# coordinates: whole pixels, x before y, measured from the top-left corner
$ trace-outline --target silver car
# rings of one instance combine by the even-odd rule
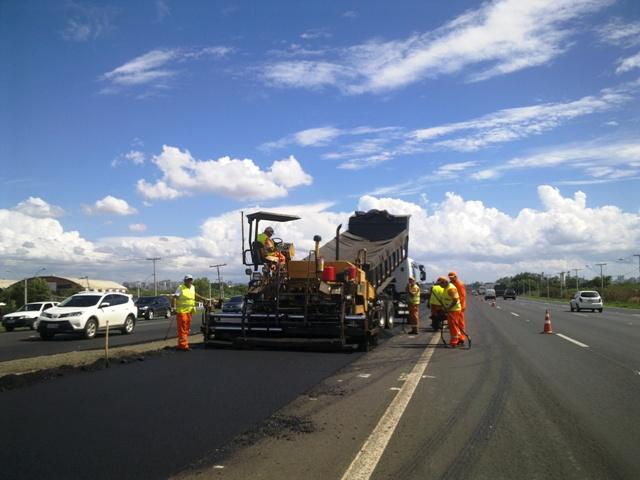
[[[597,310],[602,313],[603,309],[603,300],[597,291],[578,291],[570,301],[570,307],[571,311],[580,311],[586,309],[590,310],[593,312]]]

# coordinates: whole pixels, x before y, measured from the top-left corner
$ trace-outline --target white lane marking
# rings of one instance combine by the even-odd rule
[[[589,348],[589,346],[576,340],[562,334],[558,333],[556,333],[556,336],[558,336],[566,340],[579,346],[583,348]]]
[[[587,314],[579,313],[575,312],[574,315],[579,316],[585,317],[589,316]]]
[[[426,347],[401,389],[390,404],[375,428],[367,439],[343,476],[341,480],[364,480],[369,479],[388,444],[419,382],[427,367],[435,349]],[[431,344],[433,340],[441,332],[434,332],[426,344]]]
[[[223,469],[226,468],[222,465],[216,465],[212,468],[215,469]]]
[[[360,374],[359,373],[358,378],[368,378],[372,375],[369,373],[362,373],[364,374]]]
[[[521,316],[520,315],[514,312],[510,312],[511,314],[517,317]]]
[[[395,391],[399,391],[402,389],[399,387],[391,387],[390,390]]]

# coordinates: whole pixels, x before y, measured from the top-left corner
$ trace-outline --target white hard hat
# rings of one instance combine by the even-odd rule
[[[193,276],[190,274],[186,274],[184,278],[184,280],[193,280]]]

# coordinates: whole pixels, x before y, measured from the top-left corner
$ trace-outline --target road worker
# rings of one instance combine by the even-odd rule
[[[465,319],[466,303],[466,288],[462,281],[458,277],[456,271],[452,271],[448,273],[448,275],[450,281],[456,288],[458,292],[460,303],[461,308],[460,323],[461,332],[460,339],[460,344],[464,344],[465,339],[466,323]]]
[[[271,226],[267,226],[263,232],[257,236],[257,241],[262,245],[261,250],[261,257],[266,261],[281,265],[286,262],[285,256],[277,250],[275,242],[270,238],[274,235],[274,230]]]
[[[178,287],[173,296],[172,301],[172,306],[176,313],[176,319],[178,339],[177,349],[181,351],[189,351],[190,349],[188,342],[188,338],[192,320],[192,315],[196,310],[195,306],[197,298],[210,303],[210,300],[197,294],[193,285],[193,275],[185,275],[183,283]]]
[[[461,330],[462,322],[462,309],[459,296],[458,291],[454,284],[447,282],[447,286],[445,288],[445,295],[443,300],[444,308],[447,313],[447,318],[450,334],[450,346],[456,347],[464,343],[464,338]]]
[[[432,327],[435,331],[441,328],[442,324],[446,318],[446,312],[443,306],[443,301],[445,298],[445,287],[447,286],[448,282],[447,278],[439,276],[434,285],[432,286],[429,305],[430,305],[431,313]]]
[[[407,302],[409,306],[409,324],[413,327],[409,334],[419,334],[419,315],[420,293],[420,287],[418,286],[414,277],[409,277],[406,289],[407,295]]]

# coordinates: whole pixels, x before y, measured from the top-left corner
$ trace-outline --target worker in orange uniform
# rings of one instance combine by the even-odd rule
[[[409,306],[409,322],[413,329],[408,333],[413,335],[419,333],[419,315],[420,293],[420,288],[417,284],[414,277],[409,277],[406,289],[407,295],[407,302]]]
[[[178,338],[178,342],[177,349],[181,351],[189,351],[190,349],[188,342],[188,338],[192,320],[192,315],[196,310],[195,306],[196,302],[196,298],[209,302],[211,300],[197,294],[193,285],[193,279],[192,275],[185,275],[183,283],[178,287],[173,296],[172,306],[176,312],[176,318]]]
[[[439,276],[435,283],[432,287],[429,302],[431,312],[432,326],[433,330],[438,330],[441,328],[442,324],[446,318],[446,312],[443,306],[443,302],[445,298],[445,287],[447,286],[448,282],[447,278]]]
[[[465,317],[466,305],[466,288],[462,281],[458,277],[456,271],[452,271],[448,273],[448,275],[450,281],[456,288],[458,292],[461,308],[461,322],[460,326],[461,332],[459,344],[464,344],[465,339],[466,323]]]
[[[460,346],[462,334],[461,328],[462,324],[462,307],[461,307],[459,294],[457,288],[451,283],[447,282],[445,289],[445,297],[443,300],[444,308],[447,313],[447,318],[450,334],[450,346],[455,347]]]
[[[262,246],[261,255],[264,260],[268,261],[273,262],[280,265],[284,264],[286,260],[285,256],[281,253],[277,251],[276,244],[271,238],[274,234],[274,230],[271,226],[267,226],[263,232],[257,236],[257,240]]]

